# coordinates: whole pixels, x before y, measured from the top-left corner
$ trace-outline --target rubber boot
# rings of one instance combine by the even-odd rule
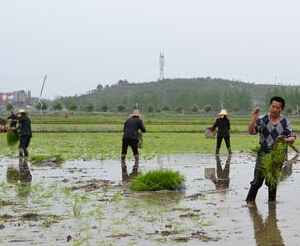
[[[229,147],[227,148],[228,152],[228,155],[231,155],[232,153],[231,147]]]
[[[19,148],[19,157],[24,157],[24,149],[23,148]]]
[[[271,202],[275,202],[276,200],[276,195],[277,187],[273,188],[270,188],[269,186],[268,191],[268,201]]]
[[[126,156],[127,155],[123,154],[121,156],[121,165],[122,169],[125,168],[123,169],[127,169],[125,160]]]
[[[250,201],[255,201],[256,196],[258,191],[258,188],[254,186],[251,186],[248,193],[246,200],[247,202]]]
[[[26,147],[24,150],[24,156],[27,157],[28,157],[28,151]]]
[[[136,168],[136,170],[139,166],[139,155],[134,155],[134,158],[135,160],[133,168]]]
[[[216,148],[215,155],[219,155],[220,148]]]

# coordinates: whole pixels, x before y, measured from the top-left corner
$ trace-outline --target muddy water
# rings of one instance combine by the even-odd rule
[[[97,161],[68,161],[60,165],[44,162],[40,167],[24,160],[0,158],[0,245],[174,245],[238,245],[300,245],[300,205],[299,201],[300,183],[300,164],[294,164],[293,169],[278,186],[277,204],[267,204],[267,189],[264,185],[259,191],[255,204],[247,205],[245,199],[253,173],[255,155],[234,153],[230,160],[224,155],[217,159],[211,155],[178,155],[157,157],[150,160],[141,159],[139,173],[152,169],[167,168],[180,171],[186,178],[186,189],[181,191],[136,193],[128,190],[128,181],[123,181],[119,160]],[[130,176],[133,160],[127,160],[128,174]]]

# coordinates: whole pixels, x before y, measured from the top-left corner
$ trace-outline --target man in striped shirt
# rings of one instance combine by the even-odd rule
[[[262,156],[270,152],[273,147],[274,143],[276,139],[279,135],[285,135],[284,142],[288,144],[293,144],[295,139],[295,135],[292,127],[289,121],[285,116],[281,114],[283,110],[285,105],[285,99],[276,96],[271,98],[269,106],[269,113],[265,115],[258,116],[259,112],[259,108],[255,108],[252,113],[252,117],[250,122],[248,126],[248,133],[253,134],[259,133],[260,139],[259,143],[260,147],[258,151],[254,173],[254,179],[250,182],[251,186],[247,196],[246,201],[255,201],[256,196],[259,189],[263,185],[264,178],[261,167]],[[276,201],[276,187],[271,189],[267,182],[266,184],[268,187],[268,201]]]

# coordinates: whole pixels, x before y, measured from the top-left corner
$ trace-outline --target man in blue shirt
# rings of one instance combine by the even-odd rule
[[[264,180],[264,177],[262,173],[262,156],[270,152],[274,145],[276,138],[280,135],[285,135],[284,142],[288,144],[293,144],[295,139],[295,134],[291,125],[289,121],[285,116],[281,114],[283,110],[285,105],[285,99],[276,96],[271,98],[269,106],[269,113],[265,115],[258,116],[259,112],[259,108],[255,108],[252,113],[252,117],[250,122],[248,126],[248,133],[253,134],[259,133],[260,139],[259,143],[260,147],[258,151],[254,173],[254,179],[250,182],[251,186],[247,196],[246,201],[255,201],[256,196],[259,189],[262,185]],[[268,187],[268,201],[276,201],[276,191],[277,187],[272,188],[266,183]]]

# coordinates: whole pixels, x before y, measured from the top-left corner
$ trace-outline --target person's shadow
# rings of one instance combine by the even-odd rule
[[[276,210],[276,203],[269,203],[268,206],[268,214],[264,222],[261,215],[258,211],[257,207],[255,202],[249,202],[248,205],[249,212],[251,217],[253,221],[254,232],[256,243],[257,246],[264,246],[268,245],[277,246],[284,246],[283,237],[282,239],[281,233],[277,225]]]
[[[229,177],[230,171],[231,155],[228,155],[226,160],[227,161],[223,169],[222,166],[221,160],[219,156],[216,156],[216,169],[217,177],[213,181],[217,189],[222,189],[227,188],[229,187],[230,179]]]
[[[7,181],[16,185],[17,187],[18,192],[19,196],[24,197],[28,196],[31,190],[31,185],[32,177],[27,161],[28,158],[21,157],[20,159],[19,157],[19,162],[18,169],[17,169],[13,167],[9,167],[8,166],[6,175],[7,177]]]

